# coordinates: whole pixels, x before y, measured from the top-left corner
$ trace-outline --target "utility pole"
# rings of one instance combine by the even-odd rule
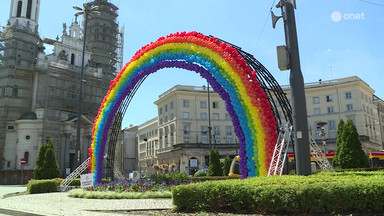
[[[295,9],[295,0],[280,0],[276,7],[281,9],[284,22],[284,26],[286,43],[286,47],[288,63],[286,69],[290,69],[290,78],[291,98],[292,104],[293,124],[294,134],[296,169],[296,175],[311,175],[309,138],[307,117],[306,100],[303,76],[301,71],[296,25],[294,9]],[[273,28],[276,23],[280,17],[277,17],[272,13]]]

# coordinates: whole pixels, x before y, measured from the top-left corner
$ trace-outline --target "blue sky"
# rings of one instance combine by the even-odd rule
[[[277,24],[276,29],[272,29],[270,11],[271,6],[276,15],[280,15],[280,10],[275,7],[277,1],[269,0],[197,0],[191,1],[169,0],[148,0],[144,1],[130,0],[110,0],[119,7],[119,24],[125,26],[124,63],[128,61],[138,49],[161,36],[180,31],[196,31],[215,36],[239,46],[244,50],[254,55],[274,76],[281,85],[289,84],[289,71],[280,71],[277,67],[276,46],[285,44],[283,24],[281,19]],[[382,14],[384,7],[384,0],[334,0],[312,1],[297,0],[296,18],[302,71],[305,82],[314,82],[320,79],[327,80],[356,75],[360,77],[374,89],[378,97],[384,98],[384,86],[380,77],[383,70],[380,64],[384,62],[384,32],[383,28],[384,18]],[[141,124],[157,115],[157,108],[153,103],[160,94],[177,84],[202,86],[207,83],[196,74],[188,71],[164,69],[148,77],[137,92],[128,109],[122,126]],[[86,0],[41,0],[39,30],[41,38],[55,38],[62,33],[62,23],[71,23],[74,17],[73,5],[81,6]],[[0,25],[6,25],[9,15],[10,0],[2,0],[0,11]]]

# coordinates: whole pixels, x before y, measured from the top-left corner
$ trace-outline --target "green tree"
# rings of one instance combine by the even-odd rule
[[[342,139],[342,135],[344,127],[345,124],[343,119],[340,119],[339,123],[338,124],[337,132],[336,145],[336,149],[334,158],[332,162],[332,165],[335,167],[339,167],[340,155],[340,150],[342,145],[341,143]]]
[[[337,158],[336,165],[338,165],[334,167],[344,168],[342,169],[351,168],[363,168],[369,166],[368,158],[362,148],[362,145],[356,128],[352,120],[349,120],[344,124],[342,132],[340,145],[338,150],[336,153],[335,158]]]
[[[209,165],[207,173],[207,176],[221,176],[223,175],[223,171],[220,162],[220,157],[219,153],[217,149],[212,149],[210,153],[209,161]]]
[[[223,170],[223,174],[224,176],[228,176],[230,169],[230,168],[232,161],[229,157],[226,157],[224,160]]]
[[[55,155],[53,145],[51,140],[48,140],[48,142],[43,144],[40,148],[39,153],[34,170],[34,173],[35,179],[49,179],[56,178],[60,176],[60,170],[57,162],[55,158]]]

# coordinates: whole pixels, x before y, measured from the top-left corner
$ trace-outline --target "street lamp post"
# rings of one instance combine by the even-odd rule
[[[209,148],[211,151],[212,139],[212,135],[211,133],[212,129],[211,125],[210,106],[210,87],[208,81],[207,82],[207,86],[208,102],[207,101],[208,109],[208,132],[209,140],[208,138],[209,144]],[[205,86],[203,86],[203,89],[205,89]]]
[[[321,131],[319,135],[320,135],[322,140],[323,150],[324,154],[326,154],[326,148],[325,150],[326,145],[325,136],[325,131],[324,126],[327,125],[327,122],[321,122],[317,123],[318,127],[322,128],[321,129]]]
[[[211,151],[212,138],[212,134],[211,119],[210,102],[210,87],[208,82],[207,81],[207,85],[208,99],[208,105],[207,103],[208,107],[208,127],[209,143],[209,148]]]
[[[85,3],[84,3],[82,8],[81,8],[77,6],[73,6],[74,9],[80,11],[75,14],[75,16],[84,15],[85,15],[85,22],[83,32],[84,30],[83,37],[82,59],[82,63],[80,77],[80,86],[78,98],[78,108],[77,129],[77,134],[76,153],[77,165],[80,165],[80,148],[81,130],[81,126],[82,106],[83,100],[82,95],[83,79],[85,60],[86,37],[87,33],[88,17],[93,15],[90,13],[98,15],[100,14],[97,10],[100,8],[97,6],[90,6],[89,4]]]

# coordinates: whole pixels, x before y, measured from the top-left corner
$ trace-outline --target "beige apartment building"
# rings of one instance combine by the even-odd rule
[[[352,119],[360,136],[364,151],[369,152],[378,151],[383,149],[383,142],[382,138],[383,130],[382,123],[384,118],[378,118],[383,115],[383,101],[374,95],[375,90],[357,76],[343,78],[325,81],[319,80],[318,82],[308,83],[305,84],[306,99],[309,131],[310,135],[321,144],[323,139],[326,143],[325,150],[328,152],[334,152],[336,148],[336,142],[337,126],[341,118],[345,121]],[[291,98],[289,86],[281,86],[286,93],[289,100]]]
[[[177,85],[160,95],[158,100],[154,102],[158,108],[158,116],[139,126],[136,134],[138,149],[138,169],[149,172],[153,171],[152,164],[167,164],[176,163],[176,170],[192,174],[197,170],[207,168],[209,156],[209,121],[207,88],[201,87]],[[366,83],[357,76],[310,83],[305,84],[309,131],[311,137],[321,144],[327,144],[319,146],[329,152],[333,152],[336,148],[337,126],[341,118],[345,121],[352,119],[356,126],[365,152],[379,151],[383,149],[384,115],[384,101],[374,95],[374,90]],[[217,147],[222,157],[228,156],[232,157],[238,154],[239,148],[238,140],[233,130],[232,122],[226,110],[225,104],[218,94],[211,90],[210,95],[211,142],[211,147]],[[291,98],[289,86],[282,86],[288,98]]]
[[[208,92],[206,87],[200,87],[177,85],[160,95],[158,100],[154,102],[158,108],[158,117],[138,126],[137,141],[139,148],[139,169],[143,171],[152,172],[152,164],[170,164],[175,163],[177,171],[186,172],[192,174],[197,170],[207,168],[210,150],[210,147],[217,147],[222,157],[228,156],[233,157],[238,154],[239,148],[238,140],[234,132],[232,122],[226,110],[225,104],[218,94],[210,89],[210,104],[208,102]],[[211,122],[211,146],[209,143],[209,118]],[[210,116],[207,110],[210,105]]]

